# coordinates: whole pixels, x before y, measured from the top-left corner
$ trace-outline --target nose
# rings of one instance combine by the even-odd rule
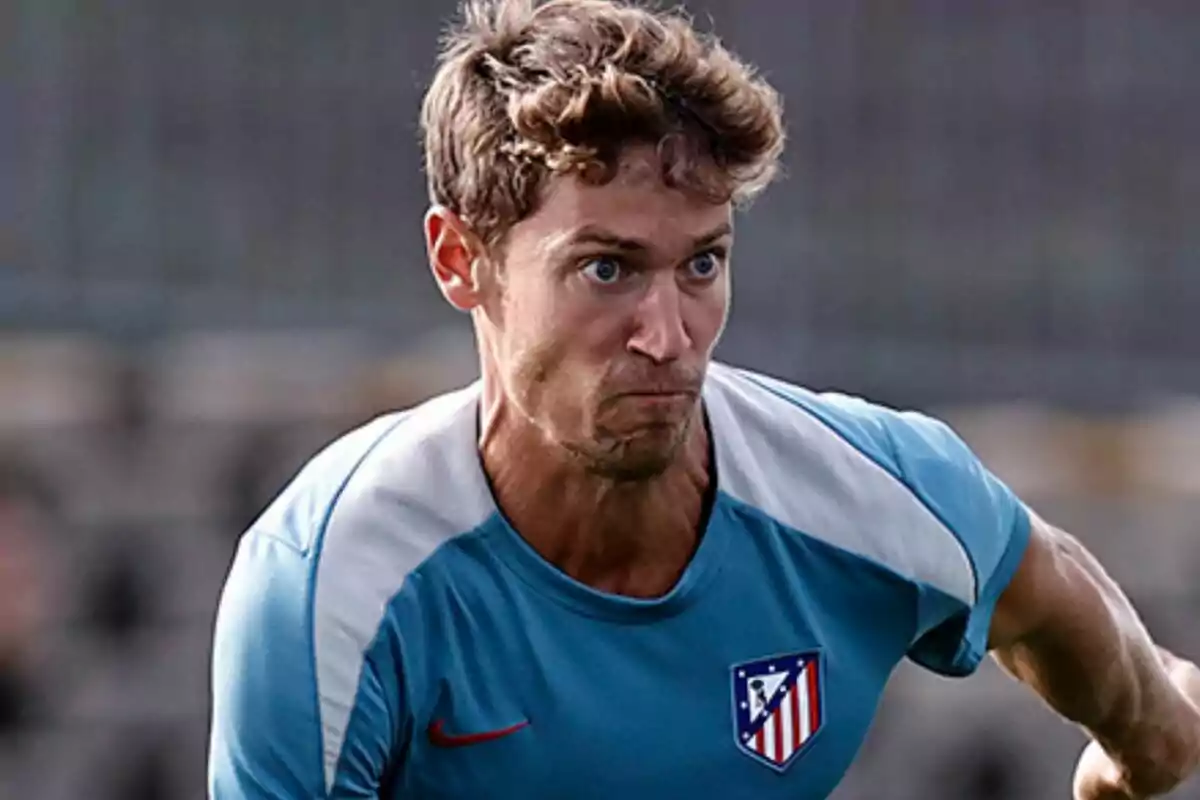
[[[682,357],[691,346],[692,341],[684,322],[681,293],[679,287],[673,279],[655,281],[641,298],[637,310],[636,327],[628,342],[628,349],[648,358],[657,364],[669,363]]]

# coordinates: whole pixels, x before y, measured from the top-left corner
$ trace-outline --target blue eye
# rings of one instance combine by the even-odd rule
[[[693,277],[701,279],[709,279],[715,276],[719,270],[721,265],[721,259],[719,255],[711,250],[695,255],[689,262],[688,267]]]
[[[585,263],[581,270],[588,279],[598,284],[609,285],[616,283],[622,276],[622,268],[619,261],[611,257],[597,257],[589,260]]]

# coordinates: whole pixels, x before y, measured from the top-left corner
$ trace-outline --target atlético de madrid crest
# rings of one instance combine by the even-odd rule
[[[802,652],[756,660],[734,665],[732,669],[732,690],[736,745],[746,754],[762,763],[779,771],[785,770],[820,730],[824,716],[822,684],[824,680],[819,652]]]

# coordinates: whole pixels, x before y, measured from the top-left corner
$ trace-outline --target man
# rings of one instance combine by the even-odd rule
[[[1191,772],[1200,754],[1196,668],[1156,649],[1127,600],[1080,544],[1030,513],[942,423],[845,397],[814,394],[782,382],[709,362],[728,311],[732,205],[759,192],[774,171],[784,138],[777,96],[746,67],[680,19],[595,0],[558,0],[536,7],[514,1],[476,4],[448,45],[422,111],[433,205],[424,225],[433,275],[449,303],[471,315],[480,347],[480,383],[364,426],[318,455],[244,537],[223,597],[216,631],[210,792],[218,800],[326,798],[823,798],[832,791],[855,755],[891,671],[905,657],[947,676],[972,673],[989,649],[1007,669],[1093,736],[1075,775],[1075,798],[1142,798],[1170,790]]]

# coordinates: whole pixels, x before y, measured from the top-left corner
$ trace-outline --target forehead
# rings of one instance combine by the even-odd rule
[[[545,248],[569,242],[573,232],[583,229],[605,231],[616,237],[652,242],[664,248],[686,245],[731,221],[731,203],[715,203],[699,194],[668,186],[663,179],[663,167],[654,147],[638,146],[626,149],[611,180],[602,184],[588,183],[573,175],[556,176],[550,179],[537,211],[516,225],[510,233],[510,243],[536,243]]]

